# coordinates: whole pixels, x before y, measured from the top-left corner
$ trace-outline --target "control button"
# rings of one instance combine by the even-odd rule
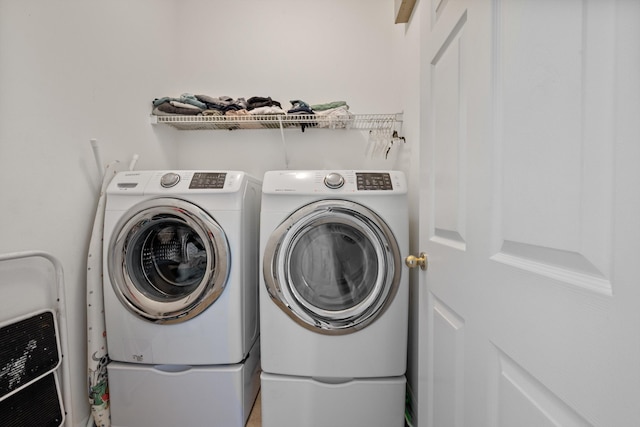
[[[172,173],[167,173],[162,176],[161,179],[161,186],[165,188],[169,188],[174,186],[180,181],[180,177],[178,174],[174,173],[170,172]]]
[[[328,188],[335,189],[342,187],[344,184],[344,178],[338,173],[333,172],[335,173],[329,173],[329,174],[325,176],[324,181],[325,184]]]

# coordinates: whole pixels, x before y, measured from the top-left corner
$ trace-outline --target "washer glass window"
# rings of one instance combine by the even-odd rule
[[[142,227],[131,237],[127,251],[127,263],[132,281],[136,288],[151,298],[159,300],[172,300],[189,294],[195,290],[206,274],[207,260],[207,252],[204,242],[196,231],[171,217],[160,217]]]
[[[129,311],[147,320],[159,323],[173,323],[187,320],[199,314],[213,303],[222,293],[229,275],[230,263],[230,253],[227,239],[222,228],[208,213],[197,206],[179,199],[160,198],[143,202],[130,209],[117,224],[109,246],[108,267],[113,288],[119,299]]]

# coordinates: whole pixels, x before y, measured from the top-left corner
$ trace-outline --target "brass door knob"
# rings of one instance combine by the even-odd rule
[[[415,268],[419,266],[421,270],[426,270],[428,266],[428,260],[427,255],[422,251],[419,256],[410,255],[406,257],[405,261],[406,265],[410,268]]]

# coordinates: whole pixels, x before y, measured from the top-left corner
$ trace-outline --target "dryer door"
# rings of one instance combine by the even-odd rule
[[[263,272],[267,289],[273,301],[290,317],[306,328],[324,334],[346,334],[361,330],[380,316],[393,300],[399,286],[401,273],[401,258],[395,237],[385,222],[368,208],[352,202],[340,200],[323,200],[308,205],[298,210],[285,220],[271,235],[266,244],[263,261]]]
[[[113,289],[120,300],[128,310],[144,319],[158,323],[175,323],[193,318],[212,304],[223,291],[229,274],[230,254],[227,238],[222,228],[207,212],[192,204],[178,199],[162,198],[142,202],[131,209],[117,224],[109,246],[108,267]]]

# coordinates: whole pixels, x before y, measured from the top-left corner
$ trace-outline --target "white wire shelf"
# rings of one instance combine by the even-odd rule
[[[236,116],[210,116],[200,115],[196,116],[162,115],[150,115],[151,124],[166,124],[180,130],[225,130],[248,129],[271,129],[298,128],[303,130],[308,128],[329,129],[381,130],[394,130],[396,123],[402,123],[402,113],[395,114],[350,114],[346,116],[296,115],[258,115]]]

